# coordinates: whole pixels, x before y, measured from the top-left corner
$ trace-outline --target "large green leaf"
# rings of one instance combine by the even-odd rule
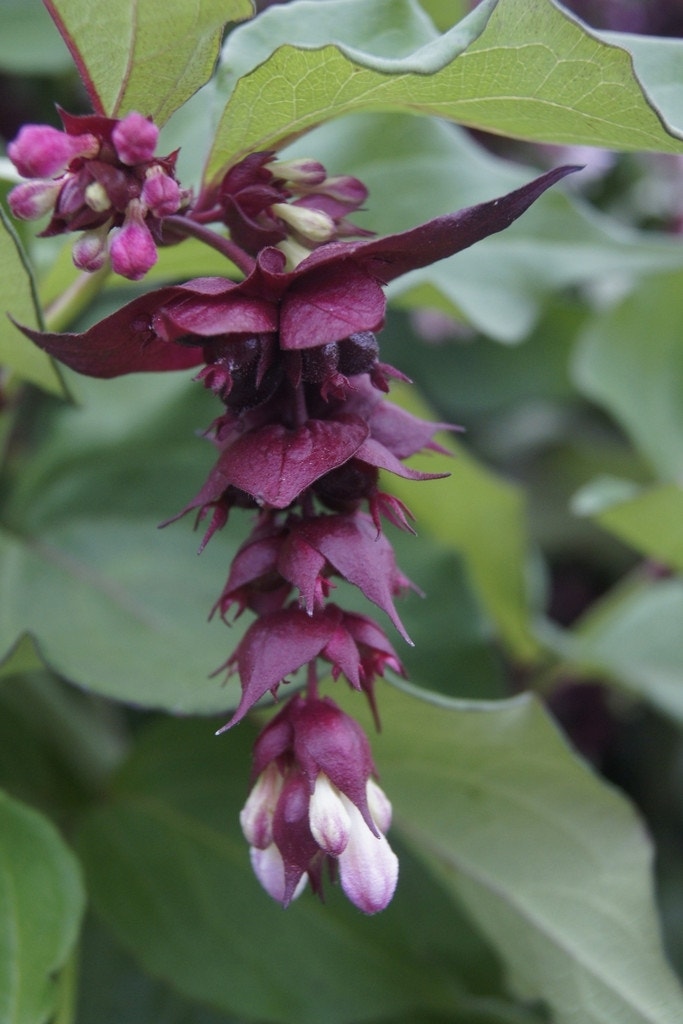
[[[84,903],[84,896],[78,864],[52,825],[42,815],[0,793],[0,993],[0,1018],[4,1024],[43,1024],[55,1012],[57,995],[55,975],[64,965],[76,941]]]
[[[575,495],[572,505],[577,514],[589,516],[602,526],[639,551],[669,568],[683,571],[683,488],[676,484],[668,484],[642,489],[631,482],[613,478],[602,478],[592,482]]]
[[[621,424],[658,475],[665,480],[680,481],[683,477],[683,340],[680,329],[683,316],[683,275],[676,273],[644,279],[635,292],[614,308],[595,318],[583,333],[575,361],[575,377],[581,389],[590,397],[605,407]]]
[[[96,911],[149,972],[170,982],[179,991],[248,1020],[302,1024],[349,1024],[406,1017],[419,1022],[422,1010],[447,1010],[453,1024],[494,1024],[535,1019],[516,1012],[501,996],[498,968],[488,949],[429,876],[406,856],[398,896],[388,910],[374,918],[363,917],[331,887],[324,905],[307,892],[285,912],[264,894],[251,874],[247,849],[236,820],[246,794],[250,744],[255,734],[246,724],[227,737],[214,738],[207,722],[166,722],[145,734],[118,778],[108,803],[88,814],[78,839]]]
[[[434,868],[455,897],[463,901],[472,916],[506,960],[514,989],[527,998],[541,997],[552,1009],[554,1024],[675,1024],[683,1017],[683,994],[662,953],[653,901],[650,845],[636,816],[623,798],[596,778],[571,752],[536,701],[529,696],[498,704],[456,702],[434,696],[416,701],[415,693],[384,690],[378,694],[383,730],[373,743],[384,786],[394,803],[396,827]]]
[[[224,50],[218,88],[226,103],[207,167],[208,179],[252,150],[275,148],[331,118],[363,110],[400,110],[437,116],[493,132],[544,142],[593,145],[616,149],[682,152],[683,143],[666,127],[634,74],[630,56],[624,49],[602,42],[549,0],[488,0],[442,37],[437,36],[418,6],[408,0],[329,0],[324,9],[309,0],[273,8],[231,35]],[[277,103],[272,91],[277,82]]]
[[[254,12],[250,0],[168,0],[163,5],[156,0],[119,0],[99,6],[94,19],[91,0],[44,0],[76,62],[96,112],[111,116],[122,116],[135,109],[161,123],[210,78],[219,50],[223,29],[226,22],[244,20]]]
[[[20,242],[1,206],[0,208],[0,364],[24,379],[32,382],[49,391],[64,395],[64,385],[54,362],[26,338],[7,318],[10,313],[17,321],[34,328],[40,326],[32,275]]]
[[[20,636],[30,634],[46,663],[64,677],[109,697],[176,711],[218,711],[233,704],[235,685],[225,688],[220,679],[209,675],[226,660],[247,622],[229,630],[220,622],[206,619],[223,585],[240,535],[239,522],[214,539],[202,558],[196,556],[199,537],[191,532],[191,519],[159,531],[158,524],[181,509],[199,488],[212,460],[212,446],[193,434],[216,414],[207,392],[180,376],[124,378],[115,382],[79,381],[86,408],[60,408],[40,425],[47,441],[25,465],[20,482],[4,509],[0,540],[0,651],[9,653]]]

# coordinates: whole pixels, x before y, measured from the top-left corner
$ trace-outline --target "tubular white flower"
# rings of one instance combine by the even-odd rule
[[[391,825],[392,817],[392,805],[385,793],[373,779],[369,778],[366,787],[367,800],[371,815],[380,832],[386,833]]]
[[[263,850],[272,844],[272,825],[275,808],[282,788],[283,779],[275,764],[271,762],[260,775],[251,791],[239,817],[240,823],[244,836],[251,846]]]
[[[384,909],[392,899],[398,879],[398,859],[383,834],[378,837],[372,834],[355,805],[348,802],[347,806],[351,819],[351,834],[346,847],[338,859],[341,885],[346,895],[359,909],[368,914],[374,914]]]
[[[336,857],[340,855],[346,847],[351,833],[351,819],[345,805],[347,802],[322,771],[317,777],[313,793],[309,805],[309,823],[312,834],[317,844],[327,853]]]
[[[272,843],[264,849],[250,848],[250,855],[252,868],[259,882],[267,893],[274,899],[281,903],[285,903],[285,870],[283,860],[277,847]],[[291,897],[290,902],[297,898],[306,886],[307,876],[305,873],[299,881]]]

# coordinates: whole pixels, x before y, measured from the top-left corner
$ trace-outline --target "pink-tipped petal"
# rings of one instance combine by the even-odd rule
[[[397,884],[399,867],[397,858],[383,834],[376,836],[372,834],[354,805],[349,802],[348,808],[352,821],[352,830],[347,846],[338,859],[341,885],[346,895],[354,905],[367,914],[373,914],[385,909],[393,897]]]

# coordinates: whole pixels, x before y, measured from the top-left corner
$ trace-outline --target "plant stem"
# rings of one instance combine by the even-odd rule
[[[220,252],[230,260],[247,276],[251,273],[255,266],[255,260],[245,252],[230,239],[187,217],[174,215],[164,218],[164,225],[172,228],[175,233],[194,237]]]

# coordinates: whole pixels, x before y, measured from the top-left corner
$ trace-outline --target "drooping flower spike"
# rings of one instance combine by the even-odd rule
[[[233,251],[246,275],[240,283],[219,276],[148,292],[82,334],[53,334],[24,330],[40,347],[81,373],[107,378],[129,373],[201,368],[195,378],[220,399],[223,408],[210,430],[219,457],[200,491],[179,514],[196,509],[199,519],[211,514],[202,548],[236,506],[256,512],[253,530],[237,554],[214,609],[224,619],[249,609],[256,617],[222,668],[239,676],[242,697],[222,732],[239,722],[254,705],[301,673],[307,675],[306,696],[295,695],[264,731],[255,746],[254,787],[241,816],[256,875],[269,894],[287,906],[307,880],[321,894],[323,865],[338,871],[345,894],[364,912],[373,913],[388,905],[396,884],[399,865],[384,836],[391,820],[391,807],[376,783],[368,743],[357,724],[317,693],[318,662],[366,696],[378,725],[374,683],[388,669],[405,676],[401,662],[381,627],[367,616],[349,612],[330,600],[339,579],[357,588],[409,640],[393,600],[411,584],[397,566],[390,543],[381,531],[382,517],[410,531],[410,512],[398,499],[380,490],[381,471],[420,481],[437,476],[407,467],[404,460],[421,450],[442,450],[432,435],[448,425],[425,422],[388,403],[389,381],[403,374],[380,361],[376,332],[383,326],[386,304],[383,287],[403,274],[449,256],[511,224],[540,194],[575,168],[557,168],[508,195],[385,238],[339,241],[351,227],[344,218],[366,198],[355,179],[329,179],[317,163],[285,169],[266,154],[254,154],[226,176],[216,195],[223,220],[256,256]],[[310,213],[326,205],[331,241],[316,236]],[[299,263],[289,270],[296,245]]]

